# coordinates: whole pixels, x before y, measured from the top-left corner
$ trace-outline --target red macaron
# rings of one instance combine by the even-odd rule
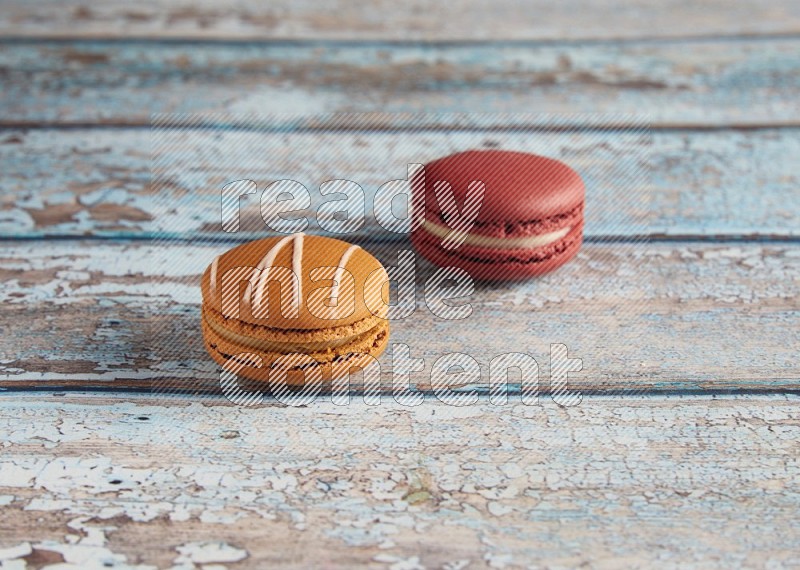
[[[474,150],[459,153],[433,161],[417,172],[412,184],[415,217],[425,218],[411,235],[413,245],[422,256],[438,266],[453,266],[466,270],[474,279],[495,281],[524,279],[551,271],[569,261],[580,249],[583,235],[585,190],[582,179],[572,168],[557,160],[529,153],[497,150]]]

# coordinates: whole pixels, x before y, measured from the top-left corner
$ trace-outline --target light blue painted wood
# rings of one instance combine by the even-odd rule
[[[469,353],[485,367],[493,357],[509,352],[524,352],[536,358],[542,368],[542,387],[547,385],[550,343],[566,343],[572,357],[583,358],[583,371],[573,375],[573,386],[587,392],[616,393],[723,391],[780,391],[800,389],[800,370],[796,356],[800,340],[800,248],[795,244],[772,245],[756,244],[724,245],[680,242],[649,244],[587,244],[576,259],[552,274],[523,283],[477,287],[470,299],[474,313],[464,321],[448,321],[435,317],[424,303],[424,285],[432,269],[419,259],[416,310],[409,318],[393,320],[390,343],[408,343],[414,357],[425,359],[427,371],[414,377],[422,387],[435,359],[454,351]],[[0,293],[0,320],[11,333],[0,337],[0,385],[7,387],[150,387],[154,379],[174,389],[205,389],[218,385],[217,369],[202,347],[199,319],[199,274],[228,246],[217,244],[185,244],[111,243],[100,241],[5,242],[0,263],[4,283]],[[398,244],[363,244],[388,266],[396,263]],[[392,361],[386,353],[380,361],[388,373]]]
[[[800,156],[800,129],[769,129],[753,131],[688,131],[639,134],[622,131],[598,131],[555,133],[482,132],[475,130],[408,132],[391,131],[280,133],[253,131],[180,130],[151,147],[151,133],[140,129],[8,130],[0,135],[0,160],[4,198],[0,214],[0,236],[25,238],[92,235],[106,237],[245,240],[268,232],[259,214],[259,195],[243,198],[241,235],[222,234],[218,193],[227,181],[252,177],[261,190],[272,180],[292,177],[308,185],[315,207],[324,200],[317,188],[326,179],[340,177],[362,184],[369,205],[377,188],[388,180],[406,176],[408,162],[422,162],[465,148],[506,148],[543,153],[568,162],[584,176],[587,184],[587,236],[591,239],[613,236],[629,239],[637,236],[736,239],[796,239],[800,225],[800,201],[797,196],[800,167],[794,157]],[[387,232],[369,223],[359,237],[386,238]],[[150,188],[151,165],[155,165],[160,176]],[[158,151],[152,163],[151,150]]]
[[[540,407],[475,405],[459,409],[432,402],[410,409],[388,400],[374,408],[357,401],[346,407],[324,402],[300,409],[272,404],[250,409],[219,405],[218,401],[117,393],[109,394],[11,394],[0,397],[0,429],[6,441],[0,460],[0,497],[5,498],[4,514],[16,522],[5,531],[0,560],[12,566],[36,546],[38,552],[56,549],[71,560],[113,560],[116,567],[168,567],[177,559],[253,568],[265,560],[277,566],[319,567],[333,560],[348,560],[351,566],[387,567],[410,559],[427,568],[482,566],[485,560],[518,568],[533,561],[544,566],[578,566],[715,568],[791,566],[800,547],[793,524],[799,505],[794,489],[800,473],[796,455],[800,402],[793,396],[594,398],[567,410],[549,402]],[[76,542],[64,527],[92,537]],[[33,526],[38,542],[30,541]]]
[[[438,45],[309,42],[305,43],[252,43],[142,42],[132,41],[0,42],[0,65],[6,70],[0,118],[6,123],[84,123],[147,124],[153,112],[203,112],[314,113],[334,111],[431,111],[597,113],[646,113],[656,125],[797,124],[800,108],[796,94],[800,85],[797,56],[800,38],[726,40],[716,39],[618,42],[442,44]]]
[[[555,3],[544,0],[491,0],[461,0],[457,8],[433,2],[418,4],[379,0],[368,3],[337,2],[322,9],[316,0],[272,0],[267,4],[257,0],[240,0],[221,9],[216,0],[144,0],[132,7],[112,0],[95,0],[90,7],[82,0],[60,0],[58,10],[49,10],[48,2],[39,0],[5,0],[0,17],[0,34],[6,37],[25,38],[193,38],[199,40],[297,40],[311,42],[323,40],[371,42],[421,41],[439,43],[495,40],[550,41],[645,39],[653,41],[674,37],[765,36],[796,34],[800,28],[800,13],[791,0],[768,0],[758,3],[742,0],[706,0],[701,3],[681,2],[659,3],[646,0],[619,0],[612,3],[565,0]]]

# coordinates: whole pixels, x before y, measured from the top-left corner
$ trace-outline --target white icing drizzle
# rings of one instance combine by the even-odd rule
[[[352,255],[360,247],[357,245],[351,245],[342,255],[338,264],[334,277],[334,283],[331,289],[331,301],[338,299],[341,282],[346,265]]]
[[[253,303],[254,307],[260,307],[267,289],[270,271],[278,254],[289,241],[293,241],[292,264],[292,270],[297,277],[297,286],[293,288],[293,300],[298,308],[302,300],[302,269],[304,234],[298,233],[293,235],[282,238],[269,249],[256,267],[250,280],[253,291]],[[332,302],[338,298],[341,288],[341,284],[346,266],[355,251],[361,248],[357,245],[350,245],[343,253],[338,263],[334,274],[330,297]],[[216,291],[216,285],[219,256],[212,261],[211,274],[211,286],[212,296]],[[260,277],[256,278],[260,270]]]
[[[302,301],[302,289],[303,275],[302,270],[303,240],[304,236],[301,232],[295,235],[292,262],[293,271],[297,278],[297,286],[294,297],[295,306],[299,308]]]
[[[254,306],[260,308],[263,296],[266,290],[270,271],[275,259],[283,246],[289,241],[296,239],[297,236],[286,236],[280,240],[271,248],[267,252],[257,266],[257,270],[261,270],[260,277],[257,282],[253,284],[253,279],[258,273],[254,272],[251,282],[254,290]],[[300,234],[302,241],[302,234]]]

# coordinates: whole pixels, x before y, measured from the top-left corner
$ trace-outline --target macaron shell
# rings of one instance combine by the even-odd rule
[[[387,348],[389,337],[389,322],[384,320],[377,330],[372,329],[360,335],[347,344],[341,345],[333,349],[312,352],[307,355],[317,362],[321,373],[320,378],[322,383],[329,384],[333,378],[335,358],[350,355],[348,359],[350,366],[360,367],[372,362],[371,357],[377,358]],[[229,370],[231,366],[230,358],[243,353],[256,354],[261,360],[260,365],[246,365],[236,370],[238,376],[259,382],[268,382],[275,379],[271,367],[284,354],[258,350],[228,341],[222,338],[212,329],[204,317],[202,321],[203,335],[205,347],[215,362]],[[287,385],[302,386],[306,381],[304,372],[296,367],[286,371],[286,381]]]
[[[268,312],[267,318],[259,318],[253,315],[247,295],[249,287],[240,286],[238,298],[238,320],[278,329],[303,329],[308,330],[328,328],[351,324],[374,315],[365,301],[365,295],[369,298],[371,307],[379,316],[386,317],[388,310],[386,303],[375,302],[381,297],[386,301],[388,293],[385,270],[375,258],[362,248],[355,249],[347,261],[345,268],[353,277],[352,282],[344,277],[340,300],[345,307],[353,303],[352,311],[320,316],[309,310],[307,302],[312,291],[323,288],[320,294],[329,294],[333,280],[322,278],[312,279],[311,273],[314,268],[335,268],[351,244],[337,239],[318,236],[303,236],[300,272],[301,295],[296,316],[281,306],[282,299],[292,299],[293,290],[281,291],[276,280],[271,282],[264,297]],[[256,268],[266,255],[283,238],[272,237],[240,245],[218,257],[216,272],[217,278],[214,295],[211,290],[211,264],[205,271],[201,280],[203,304],[221,313],[222,280],[227,271],[237,268],[244,268],[243,272],[250,276],[249,268]],[[294,250],[297,244],[292,237],[279,249],[271,266],[293,269]],[[382,290],[378,291],[374,288],[365,292],[369,275],[374,275],[369,283],[384,283]],[[352,283],[356,289],[347,288],[346,283]],[[230,304],[226,304],[226,308],[230,313]]]
[[[549,272],[559,267],[574,257],[581,247],[583,234],[583,224],[581,223],[571,229],[569,233],[556,242],[543,247],[531,249],[493,249],[467,246],[463,245],[453,250],[446,250],[441,245],[442,239],[420,228],[411,234],[412,243],[417,251],[430,262],[441,267],[451,266],[463,269],[474,279],[488,281],[522,280]]]
[[[585,197],[584,184],[579,174],[563,162],[542,156],[522,152],[498,150],[472,150],[444,157],[427,164],[412,183],[415,194],[415,212],[423,209],[418,197],[424,195],[424,209],[429,219],[441,213],[441,206],[435,192],[436,181],[449,182],[458,206],[462,208],[471,182],[480,181],[485,184],[484,197],[477,219],[481,222],[535,222],[570,212],[583,205]],[[424,173],[424,183],[419,179]]]

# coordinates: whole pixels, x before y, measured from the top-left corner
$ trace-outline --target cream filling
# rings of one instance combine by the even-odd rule
[[[503,238],[467,233],[463,241],[463,245],[473,246],[494,249],[530,249],[545,246],[555,242],[563,238],[571,230],[571,226],[549,233],[532,236],[513,238]],[[424,225],[425,229],[437,237],[444,239],[452,233],[451,229],[441,225],[425,220]]]
[[[361,336],[366,335],[378,327],[346,337],[324,341],[310,342],[285,342],[265,340],[246,336],[226,329],[212,320],[206,319],[207,323],[214,332],[223,339],[233,344],[266,352],[271,352],[283,354],[298,353],[306,354],[342,346]]]

